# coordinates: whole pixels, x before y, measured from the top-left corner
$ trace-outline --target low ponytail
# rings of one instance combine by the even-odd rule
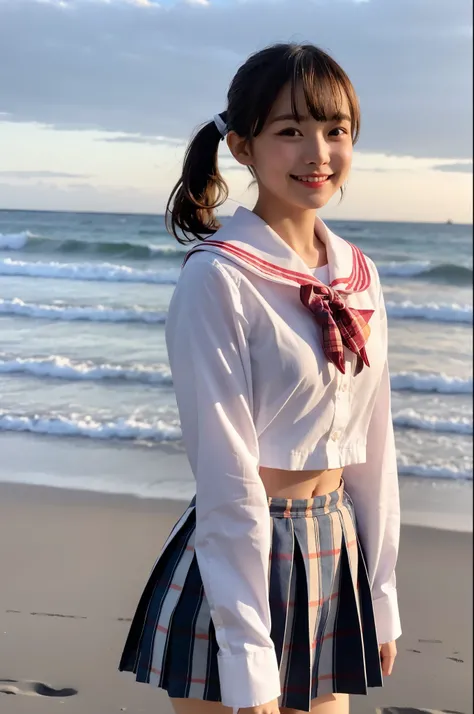
[[[211,121],[202,127],[188,145],[184,160],[182,174],[172,191],[166,207],[165,221],[167,229],[182,245],[215,233],[221,227],[215,213],[215,209],[223,204],[228,196],[228,187],[218,169],[218,150],[220,141],[223,137],[215,122]],[[220,116],[225,124],[227,112],[223,112]],[[179,229],[185,238],[177,233]]]

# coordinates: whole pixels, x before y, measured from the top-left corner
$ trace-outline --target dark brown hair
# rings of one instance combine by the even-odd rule
[[[309,44],[302,45],[290,43],[273,45],[254,54],[239,68],[231,83],[227,96],[227,110],[220,114],[229,131],[235,131],[240,137],[250,140],[261,132],[277,97],[287,82],[291,87],[292,111],[297,118],[296,93],[298,87],[302,86],[309,113],[318,121],[326,121],[340,111],[343,102],[346,97],[350,108],[353,144],[358,140],[360,126],[360,114],[359,103],[353,86],[345,72],[334,59],[317,47]],[[222,135],[213,120],[201,127],[187,147],[181,177],[174,187],[168,201],[166,209],[166,224],[169,232],[183,245],[197,239],[201,239],[216,232],[220,225],[214,210],[224,203],[228,196],[228,188],[218,168],[218,149]],[[179,237],[178,229],[185,237]],[[254,178],[254,171],[249,167]]]

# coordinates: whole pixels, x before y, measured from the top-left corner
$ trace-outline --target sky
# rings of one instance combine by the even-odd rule
[[[336,219],[383,220],[472,223],[472,8],[469,0],[203,0],[0,0],[0,208],[17,209],[163,213],[169,192],[179,176],[187,141],[196,127],[224,109],[227,88],[235,72],[250,54],[274,42],[312,42],[331,54],[349,74],[361,102],[362,129],[345,198],[340,204],[337,196],[320,212],[323,217]],[[256,195],[247,171],[237,165],[222,142],[220,162],[231,193],[221,213],[231,214],[240,203],[252,208]]]

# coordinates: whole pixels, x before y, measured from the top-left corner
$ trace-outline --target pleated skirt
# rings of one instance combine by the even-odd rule
[[[383,686],[370,586],[363,554],[357,535],[353,505],[341,482],[340,488],[332,493],[307,500],[268,498],[272,532],[269,574],[269,598],[272,624],[271,633],[279,666],[282,693],[278,705],[310,712],[312,699],[330,693],[366,694],[369,687]],[[166,690],[170,697],[189,698],[218,702],[221,698],[217,661],[218,645],[194,549],[195,517],[194,498],[171,532],[149,578],[135,613],[119,665],[119,670],[133,672],[138,680]]]

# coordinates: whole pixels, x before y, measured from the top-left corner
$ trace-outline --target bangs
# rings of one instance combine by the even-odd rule
[[[278,96],[285,86],[289,84],[291,95],[291,110],[296,121],[301,121],[302,106],[298,107],[298,92],[302,89],[307,111],[315,120],[323,122],[342,118],[344,105],[347,100],[351,122],[351,131],[353,144],[357,141],[360,129],[360,112],[359,103],[352,83],[340,66],[327,54],[312,46],[290,46],[286,56],[267,66],[266,71],[261,72],[259,79],[254,85],[254,111],[257,115],[253,123],[253,137],[261,132]]]

